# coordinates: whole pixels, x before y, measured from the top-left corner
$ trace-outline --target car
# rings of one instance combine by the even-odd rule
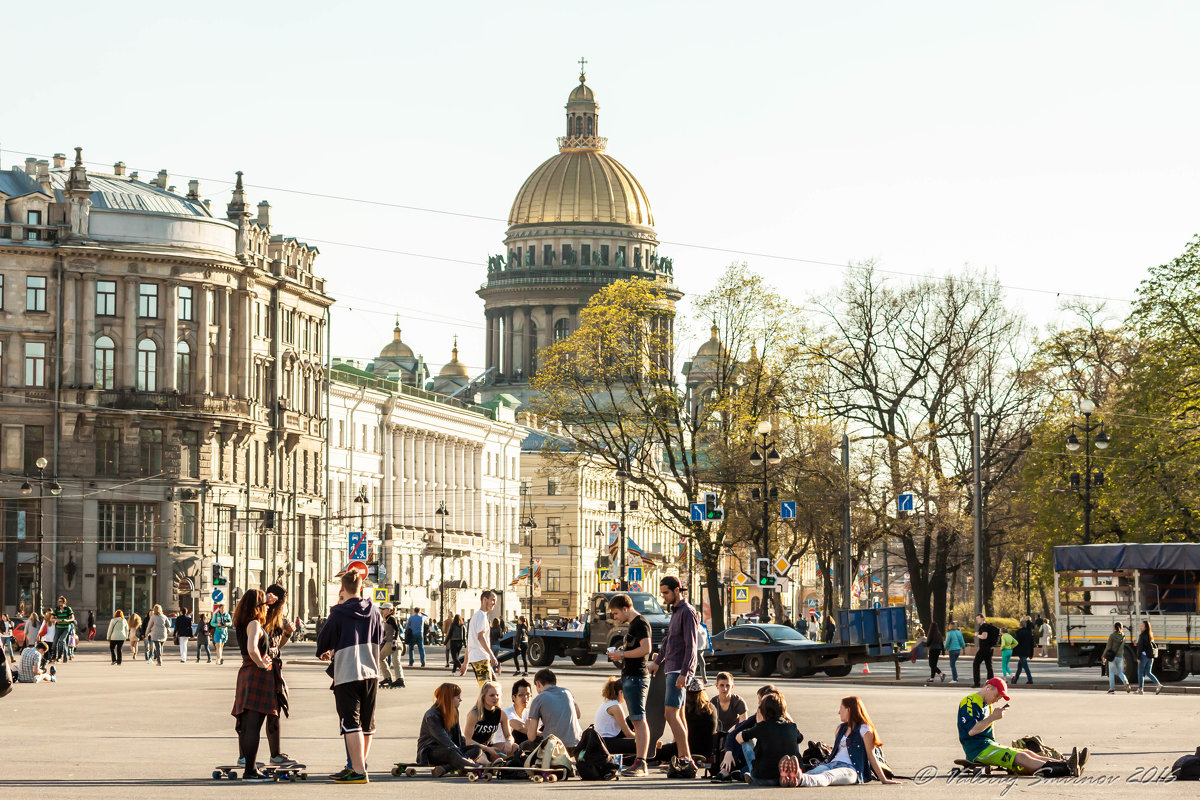
[[[809,639],[802,633],[788,626],[776,624],[738,624],[730,627],[711,637],[711,653],[706,656],[706,663],[717,668],[740,668],[750,677],[766,677],[777,670],[784,677],[797,677],[811,675],[823,669],[821,665],[830,647]]]

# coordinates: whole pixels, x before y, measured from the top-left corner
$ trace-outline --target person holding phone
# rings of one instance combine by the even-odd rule
[[[1088,758],[1088,748],[1074,749],[1067,761],[1053,760],[1029,751],[1002,747],[997,744],[994,733],[994,723],[1003,718],[1009,704],[996,708],[992,707],[999,699],[1010,700],[1007,683],[1001,678],[991,678],[979,690],[963,698],[958,706],[958,721],[959,739],[967,761],[998,767],[1011,773],[1052,777],[1078,777]]]

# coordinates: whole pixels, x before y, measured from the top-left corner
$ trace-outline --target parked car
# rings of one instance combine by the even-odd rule
[[[706,656],[706,665],[720,669],[740,669],[752,677],[765,677],[777,671],[782,677],[798,677],[812,675],[823,669],[829,674],[850,672],[844,660],[834,657],[843,654],[844,648],[837,645],[826,645],[809,639],[803,634],[788,626],[777,624],[742,624],[732,626],[711,637],[712,652]]]

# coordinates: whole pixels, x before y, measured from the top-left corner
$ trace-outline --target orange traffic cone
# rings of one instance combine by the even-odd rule
[[[865,663],[864,662],[863,668],[861,674],[870,674],[869,666]]]

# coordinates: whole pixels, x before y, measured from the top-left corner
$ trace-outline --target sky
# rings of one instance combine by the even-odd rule
[[[331,3],[325,2],[85,3],[66,0],[50,14],[30,15],[6,39],[10,95],[0,110],[0,168],[82,145],[86,161],[109,165],[120,159],[147,178],[165,167],[181,190],[195,176],[216,210],[224,208],[236,169],[245,172],[250,202],[270,201],[273,231],[312,242],[322,250],[316,266],[334,296],[333,354],[368,361],[388,342],[397,313],[406,339],[437,371],[458,335],[462,360],[477,372],[483,368],[484,329],[479,289],[489,254],[501,252],[509,207],[525,177],[556,151],[567,95],[577,82],[579,57],[585,57],[609,153],[635,174],[651,199],[662,255],[674,257],[676,283],[690,296],[702,295],[732,261],[745,261],[798,303],[837,291],[847,264],[870,259],[897,275],[948,275],[968,265],[994,275],[1036,328],[1064,320],[1057,304],[1075,294],[1108,299],[1113,318],[1123,317],[1148,267],[1173,259],[1199,229],[1200,107],[1194,101],[1200,4],[1169,2],[699,2]],[[707,338],[707,323],[693,319],[684,354]]]

